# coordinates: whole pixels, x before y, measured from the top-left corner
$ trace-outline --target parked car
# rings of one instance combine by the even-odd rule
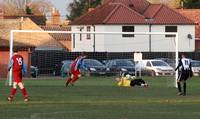
[[[194,76],[200,76],[200,61],[194,60],[191,61],[192,71]]]
[[[121,72],[121,71],[133,74],[135,73],[135,64],[131,61],[128,59],[113,59],[115,60],[110,60],[106,63],[107,71],[109,74],[115,74],[113,75],[118,74]]]
[[[136,67],[137,69],[140,68],[143,73],[144,74],[152,76],[159,76],[174,75],[175,73],[174,68],[170,66],[168,65],[170,64],[168,64],[162,60],[157,60],[153,59],[151,60],[143,60],[137,63]]]
[[[72,61],[73,60],[65,60],[61,62],[62,64],[62,68],[61,66],[60,73],[63,78],[64,77],[69,76],[70,68]]]
[[[102,75],[106,74],[106,66],[104,65],[99,61],[95,59],[83,59],[83,67],[81,67],[81,73],[84,75]]]
[[[39,73],[38,74],[39,70],[38,68],[34,66],[30,66],[30,73],[33,78],[36,78],[37,77]]]
[[[158,60],[162,60],[167,63],[172,67],[175,68],[176,66],[175,67],[176,63],[175,59],[165,58],[155,58]]]

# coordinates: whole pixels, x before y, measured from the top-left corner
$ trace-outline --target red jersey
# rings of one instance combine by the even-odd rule
[[[12,66],[13,70],[13,74],[14,82],[17,82],[18,83],[22,81],[22,75],[23,61],[23,57],[22,56],[18,54],[14,54],[12,58],[12,64],[13,62]]]
[[[13,64],[12,69],[13,67],[13,72],[18,71],[22,71],[23,59],[24,58],[20,55],[18,54],[14,54],[16,55],[13,55],[12,60],[13,60]]]
[[[78,69],[80,69],[80,65],[82,65],[82,60],[86,57],[82,56],[78,56],[80,57],[77,57],[73,63],[71,65],[71,69],[70,73],[79,75],[80,74],[80,70]]]

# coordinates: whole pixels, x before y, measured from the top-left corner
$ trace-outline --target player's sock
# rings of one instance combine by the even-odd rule
[[[180,82],[177,82],[178,87],[178,91],[181,92],[182,92],[181,87],[181,86]]]
[[[24,97],[25,98],[23,99],[28,98],[27,92],[25,88],[24,88],[22,89],[21,90],[21,91]]]
[[[184,95],[186,95],[186,83],[185,81],[183,87],[184,91]]]
[[[14,96],[17,90],[16,88],[12,88],[11,93],[11,97],[15,97]]]
[[[16,88],[12,88],[11,93],[11,95],[7,97],[8,102],[9,101],[13,101],[13,98],[17,90]]]
[[[69,77],[66,83],[66,88],[68,85],[72,80],[72,79],[73,78]]]

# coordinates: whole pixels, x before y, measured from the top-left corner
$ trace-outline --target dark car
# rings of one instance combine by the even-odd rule
[[[110,60],[106,63],[107,71],[108,72],[110,73],[108,74],[112,74],[116,75],[114,74],[119,74],[121,72],[125,72],[133,74],[135,73],[135,66],[134,62],[133,62],[128,59],[113,59],[115,60]]]
[[[99,61],[95,59],[84,59],[83,62],[83,67],[81,67],[81,73],[84,75],[102,75],[106,74],[106,66],[104,65]]]

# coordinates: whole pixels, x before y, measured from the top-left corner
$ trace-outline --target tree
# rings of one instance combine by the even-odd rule
[[[1,3],[2,5],[0,6],[2,6],[4,10],[4,14],[7,15],[17,15],[32,14],[36,14],[36,15],[40,14],[44,14],[50,11],[51,11],[52,6],[51,2],[50,4],[47,0],[5,0]]]
[[[47,0],[35,0],[31,2],[30,7],[31,8],[33,13],[36,14],[43,14],[43,15],[47,13],[52,11],[52,7],[53,5]]]
[[[67,19],[72,20],[73,20],[78,17],[79,17],[88,11],[88,8],[93,8],[101,4],[101,0],[74,0],[73,2],[69,4],[68,9],[70,12],[68,16],[67,14]]]
[[[182,0],[183,2],[183,8],[190,9],[196,9],[200,8],[200,0]]]

